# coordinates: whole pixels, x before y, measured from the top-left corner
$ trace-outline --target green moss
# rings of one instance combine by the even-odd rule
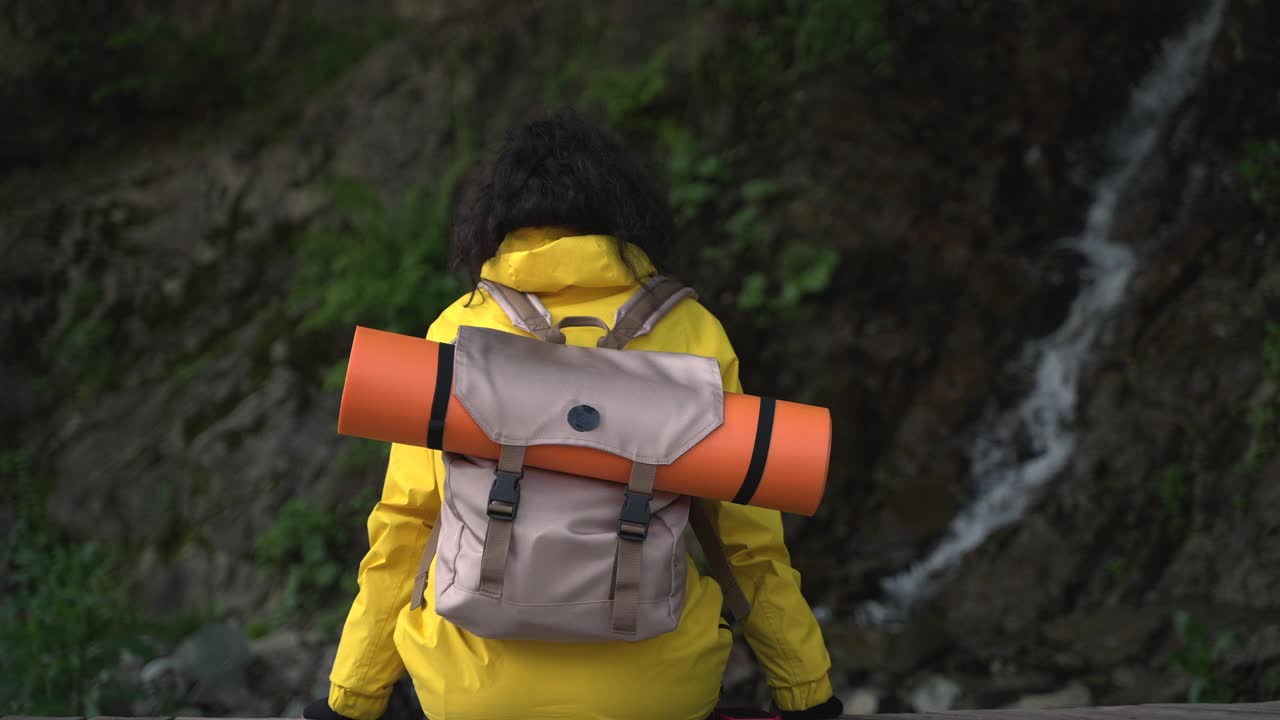
[[[70,300],[72,319],[61,333],[47,340],[46,350],[55,369],[55,380],[66,382],[72,393],[81,400],[91,400],[115,384],[117,364],[111,341],[116,329],[104,304],[104,295],[101,285],[89,279],[73,289]]]
[[[1280,400],[1276,400],[1274,390],[1272,398],[1262,398],[1249,408],[1245,416],[1249,441],[1239,467],[1242,472],[1253,473],[1261,471],[1265,464],[1280,448]],[[1280,383],[1280,324],[1269,322],[1260,349],[1262,357],[1264,379],[1273,383]]]
[[[1162,509],[1167,517],[1180,524],[1186,521],[1190,496],[1189,482],[1190,478],[1187,468],[1180,464],[1170,464],[1158,471],[1157,480],[1157,490]]]
[[[1264,375],[1272,381],[1280,382],[1280,323],[1273,322],[1268,324],[1262,346],[1262,354],[1264,366]]]
[[[1280,139],[1252,139],[1244,145],[1245,157],[1238,163],[1237,170],[1246,183],[1248,196],[1252,203],[1270,219],[1280,215]]]
[[[1106,572],[1114,582],[1121,582],[1126,578],[1129,571],[1129,564],[1127,558],[1112,558],[1106,562],[1104,568]]]
[[[1246,422],[1249,433],[1249,443],[1241,462],[1241,469],[1247,473],[1259,472],[1270,457],[1275,453],[1280,442],[1280,428],[1277,424],[1277,410],[1274,404],[1262,403],[1250,408],[1246,417]]]

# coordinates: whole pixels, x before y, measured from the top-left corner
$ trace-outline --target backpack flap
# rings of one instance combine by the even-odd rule
[[[688,354],[644,351],[606,352],[591,348],[547,343],[493,329],[465,326],[459,329],[455,353],[454,395],[494,443],[523,446],[550,444],[592,447],[638,462],[659,465],[669,464],[723,423],[724,402],[719,365],[715,359]]]

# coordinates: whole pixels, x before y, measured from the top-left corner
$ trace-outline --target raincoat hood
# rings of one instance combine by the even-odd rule
[[[605,235],[572,235],[569,229],[551,227],[521,228],[508,234],[495,255],[482,266],[481,277],[525,292],[546,293],[557,292],[570,287],[605,288],[634,286],[637,282],[618,254],[618,239]],[[626,243],[624,247],[628,259],[641,278],[646,278],[656,271],[648,255],[635,244]]]

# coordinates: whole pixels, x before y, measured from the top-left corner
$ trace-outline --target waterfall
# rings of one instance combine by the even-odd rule
[[[1128,186],[1152,151],[1164,123],[1195,87],[1224,14],[1226,0],[1217,0],[1177,38],[1166,43],[1158,62],[1132,93],[1127,114],[1107,139],[1107,170],[1096,183],[1081,235],[1060,242],[1080,253],[1087,263],[1082,273],[1082,286],[1063,324],[1050,335],[1025,346],[1016,363],[1034,372],[1034,388],[1017,406],[983,421],[972,444],[970,470],[977,498],[953,519],[940,542],[927,556],[902,573],[882,581],[884,600],[865,604],[858,611],[858,621],[865,624],[901,624],[915,603],[930,598],[951,569],[995,531],[1021,519],[1039,489],[1068,464],[1077,438],[1071,424],[1075,414],[1080,370],[1102,327],[1122,301],[1136,262],[1131,250],[1110,238],[1116,210]],[[1025,443],[1029,442],[1032,456],[1027,458]]]

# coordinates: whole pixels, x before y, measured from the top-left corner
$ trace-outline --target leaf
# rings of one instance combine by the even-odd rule
[[[1236,636],[1234,632],[1225,632],[1218,635],[1210,652],[1210,658],[1216,660],[1236,642]]]
[[[748,202],[758,202],[766,200],[776,196],[782,192],[782,185],[780,181],[773,179],[754,179],[743,184],[741,191],[743,198]]]
[[[740,309],[747,311],[758,309],[764,305],[768,280],[764,273],[757,271],[748,275],[744,280],[737,298],[737,304]]]
[[[1197,677],[1192,682],[1189,688],[1187,696],[1187,701],[1193,704],[1201,702],[1203,692],[1207,684],[1207,679],[1203,677]]]
[[[1174,627],[1176,635],[1181,639],[1185,641],[1189,639],[1193,626],[1193,621],[1190,614],[1186,611],[1176,611],[1174,618]]]

